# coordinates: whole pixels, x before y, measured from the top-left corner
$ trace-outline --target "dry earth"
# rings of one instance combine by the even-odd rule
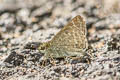
[[[95,1],[97,0],[0,0],[0,79],[3,80],[120,80],[120,14],[117,9],[120,9],[114,5],[112,6],[105,6],[107,5],[111,5],[110,3],[108,4],[104,3],[102,5]],[[89,65],[87,62],[73,61],[68,64],[64,64],[64,60],[54,60],[56,61],[56,65],[55,66],[49,63],[49,60],[46,66],[41,66],[41,57],[44,56],[38,52],[37,47],[43,42],[49,41],[68,21],[76,15],[81,15],[85,18],[88,31],[88,35],[87,35],[89,43],[93,48],[93,52],[91,53],[95,56],[94,57]],[[108,12],[110,11],[112,7],[116,10],[112,12]],[[103,14],[105,9],[107,9],[106,15]],[[101,9],[101,6],[103,7],[104,5],[104,10]],[[114,4],[113,1],[112,4]]]

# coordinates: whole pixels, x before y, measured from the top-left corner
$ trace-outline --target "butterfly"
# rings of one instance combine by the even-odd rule
[[[42,44],[41,46],[40,44],[39,51],[42,53],[44,53],[44,57],[47,59],[52,58],[50,57],[55,58],[61,58],[75,56],[81,57],[79,56],[83,56],[87,53],[85,53],[86,49],[88,49],[88,42],[86,36],[87,33],[86,28],[86,24],[83,18],[84,17],[82,17],[79,15],[77,15],[77,16],[72,19],[72,20],[68,22],[68,24],[63,27],[53,38],[52,40]]]

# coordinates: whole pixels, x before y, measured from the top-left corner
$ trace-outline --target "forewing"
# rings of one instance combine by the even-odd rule
[[[88,44],[86,36],[87,31],[86,33],[86,26],[85,22],[82,17],[78,15],[79,16],[77,16],[70,21],[65,27],[64,25],[64,29],[63,27],[60,32],[58,32],[54,38],[50,41],[50,46],[49,47],[55,46],[53,47],[57,48],[61,48],[69,51],[79,51],[79,50],[88,48]]]

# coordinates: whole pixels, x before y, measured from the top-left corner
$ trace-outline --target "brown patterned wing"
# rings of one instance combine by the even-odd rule
[[[74,52],[78,52],[80,51],[88,48],[88,44],[86,36],[87,31],[86,33],[86,26],[85,22],[81,16],[79,15],[77,16],[70,21],[66,26],[63,27],[65,28],[62,28],[50,42],[49,48],[53,47],[57,49],[62,49],[66,51]]]

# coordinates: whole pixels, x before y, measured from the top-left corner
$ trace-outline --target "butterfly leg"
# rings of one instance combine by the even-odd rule
[[[90,50],[87,50],[87,54],[92,58],[94,57],[92,54],[93,50],[92,49],[88,49]]]
[[[55,59],[50,55],[50,60],[51,58],[50,63],[53,63],[51,64],[55,66],[56,64]]]
[[[90,62],[90,58],[82,56],[82,57],[79,56],[75,57],[71,56],[70,58],[71,58],[73,63],[76,62],[74,63],[78,62],[76,63],[81,62],[87,62],[89,65],[91,61]]]
[[[71,63],[74,63],[72,62],[80,59],[81,58],[71,56],[70,59],[71,57]]]
[[[69,64],[71,59],[71,57],[64,57],[66,64]]]
[[[42,63],[42,67],[46,66],[47,60],[44,58],[43,57]]]

